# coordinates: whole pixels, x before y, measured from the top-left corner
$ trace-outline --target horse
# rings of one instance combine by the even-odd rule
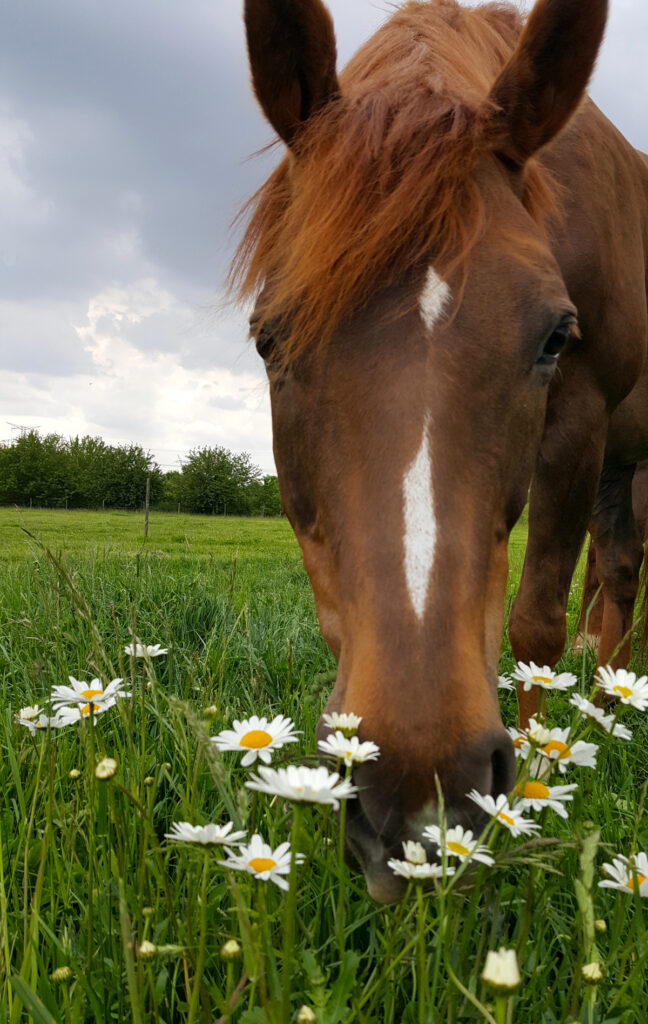
[[[509,636],[516,659],[554,665],[564,651],[567,592],[588,525],[594,534],[605,599],[601,652],[605,658],[628,629],[641,551],[626,508],[632,465],[648,454],[646,249],[648,238],[648,160],[632,148],[585,94],[608,17],[606,0],[538,0],[526,21],[506,2],[467,8],[452,0],[410,0],[397,9],[338,75],[333,20],[321,0],[244,0],[244,16],[253,88],[264,114],[286,148],[284,158],[246,208],[248,222],[230,273],[239,298],[255,301],[250,329],[269,379],[275,457],[283,505],[301,547],[323,635],[338,662],[336,681],[325,709],[362,715],[360,735],[380,745],[380,759],[354,768],[359,798],[349,803],[345,840],[349,860],[363,870],[370,895],[383,903],[400,898],[403,887],[386,862],[439,816],[439,790],[449,824],[481,825],[467,791],[509,792],[514,780],[514,754],[497,706],[497,670],[504,622],[508,536],[530,495],[528,543],[520,587],[509,618]],[[521,693],[521,719],[536,711],[536,695]]]

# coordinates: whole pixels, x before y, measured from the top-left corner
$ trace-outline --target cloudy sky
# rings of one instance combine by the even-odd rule
[[[248,83],[240,0],[4,0],[0,44],[0,441],[15,436],[15,425],[36,426],[43,432],[100,435],[110,443],[140,442],[168,469],[196,445],[220,444],[237,451],[247,450],[266,473],[273,471],[268,401],[259,359],[246,345],[246,317],[221,308],[223,278],[236,240],[229,226],[241,202],[264,180],[281,151],[247,159],[272,138],[257,110]],[[635,146],[648,151],[648,118],[646,114],[648,14],[647,0],[611,0],[611,21],[591,93]],[[328,0],[336,23],[341,64],[384,18],[387,3],[373,0]]]

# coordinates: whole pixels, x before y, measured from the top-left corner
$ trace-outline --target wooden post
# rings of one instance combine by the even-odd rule
[[[149,517],[150,495],[150,474],[147,474],[146,482],[145,505],[144,535],[146,538],[148,534]]]

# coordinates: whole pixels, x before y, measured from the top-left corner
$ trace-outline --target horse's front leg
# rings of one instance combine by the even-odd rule
[[[584,539],[600,476],[607,425],[605,402],[598,389],[565,383],[548,407],[546,428],[538,456],[530,494],[528,542],[520,587],[509,618],[509,638],[517,661],[553,666],[563,654],[566,638],[566,608],[572,576]],[[520,722],[524,725],[538,710],[538,694],[532,691],[526,692],[518,687]]]
[[[572,639],[571,648],[572,653],[580,653],[587,648],[598,649],[602,627],[603,613],[603,596],[597,566],[596,548],[591,537],[587,553],[584,585],[577,631]]]

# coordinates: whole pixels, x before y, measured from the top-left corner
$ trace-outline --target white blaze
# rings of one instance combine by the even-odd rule
[[[447,284],[438,275],[434,268],[430,266],[427,271],[424,285],[419,298],[419,303],[421,315],[427,329],[431,331],[443,314],[446,305],[450,296],[450,290]]]
[[[416,456],[404,475],[403,482],[404,519],[405,526],[404,539],[404,562],[406,581],[411,602],[419,621],[423,619],[434,561],[437,529],[435,520],[428,433],[428,418],[426,417],[421,444]]]
[[[404,522],[404,564],[406,580],[411,603],[419,620],[423,620],[434,562],[437,530],[432,483],[432,469],[429,445],[429,417],[425,417],[421,446],[405,474],[403,480]],[[427,270],[424,284],[419,297],[420,314],[429,333],[441,318],[450,297],[450,289],[431,265]]]

